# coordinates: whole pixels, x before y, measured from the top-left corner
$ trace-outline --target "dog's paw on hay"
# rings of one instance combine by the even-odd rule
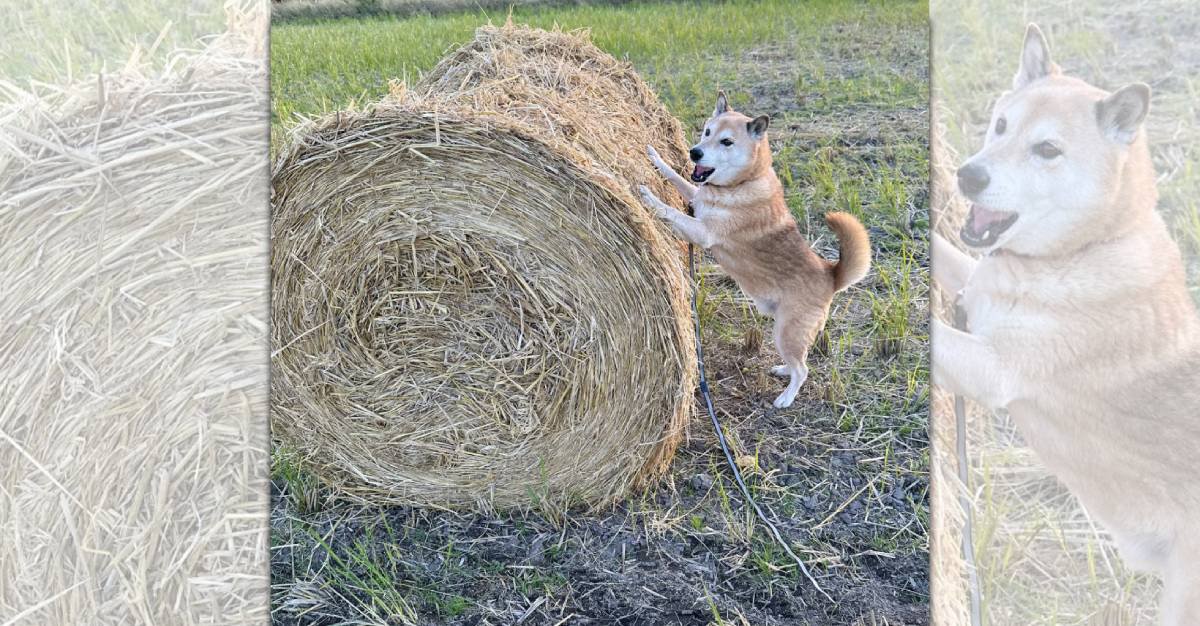
[[[685,159],[680,128],[631,69],[595,48],[583,36],[510,26],[480,28],[474,40],[444,60],[411,92],[400,93],[363,111],[339,113],[297,128],[273,171],[273,431],[343,495],[370,503],[499,508],[608,502],[665,471],[690,416],[696,371],[687,286],[678,247],[635,198],[634,184],[661,185],[640,151],[650,137],[680,164]]]

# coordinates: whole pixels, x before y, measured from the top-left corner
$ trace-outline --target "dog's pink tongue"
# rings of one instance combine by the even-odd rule
[[[991,226],[1002,221],[1007,217],[1006,213],[987,209],[979,205],[973,205],[971,213],[972,229],[977,233],[983,233]]]

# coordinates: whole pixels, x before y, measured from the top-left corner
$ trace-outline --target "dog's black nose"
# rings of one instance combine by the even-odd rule
[[[990,177],[985,168],[977,164],[969,164],[962,167],[957,170],[957,177],[958,185],[961,191],[968,196],[972,196],[986,189],[990,182]]]
[[[694,147],[690,149],[689,156],[693,162],[698,162],[703,156],[703,150]]]

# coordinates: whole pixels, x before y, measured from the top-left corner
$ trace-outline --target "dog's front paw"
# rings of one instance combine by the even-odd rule
[[[645,205],[651,209],[657,217],[662,218],[666,217],[666,212],[663,204],[650,190],[646,185],[639,185],[639,190],[641,198]]]
[[[638,188],[642,201],[649,206],[654,206],[657,199],[646,185],[639,185]]]
[[[647,144],[646,152],[653,165],[664,175],[668,175],[671,170],[653,146]]]

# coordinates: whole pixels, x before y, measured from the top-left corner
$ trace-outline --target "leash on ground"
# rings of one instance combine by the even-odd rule
[[[953,399],[956,422],[956,446],[958,473],[963,489],[959,496],[959,502],[964,514],[964,525],[962,533],[961,547],[967,567],[970,598],[970,612],[971,626],[982,626],[981,601],[981,593],[976,565],[973,541],[973,507],[967,492],[969,488],[969,466],[967,452],[967,428],[965,402],[963,396],[955,394]],[[957,299],[954,305],[954,326],[961,330],[966,330],[966,313]]]
[[[962,395],[954,395],[954,406],[956,417],[956,438],[958,461],[958,473],[964,487],[964,492],[959,495],[960,504],[965,515],[962,536],[962,549],[967,566],[969,581],[971,626],[982,626],[981,607],[981,597],[973,543],[973,507],[965,490],[969,484],[969,470],[967,457],[965,403]]]
[[[768,528],[773,538],[795,562],[799,569],[816,590],[832,602],[836,602],[818,583],[812,575],[803,560],[796,554],[775,525],[768,517],[752,495],[743,478],[740,470],[730,448],[716,413],[706,377],[698,311],[698,285],[696,275],[696,263],[694,245],[688,244],[688,264],[692,285],[691,307],[694,323],[696,351],[699,375],[699,387],[721,448],[734,479],[745,501],[750,504],[757,516]]]

